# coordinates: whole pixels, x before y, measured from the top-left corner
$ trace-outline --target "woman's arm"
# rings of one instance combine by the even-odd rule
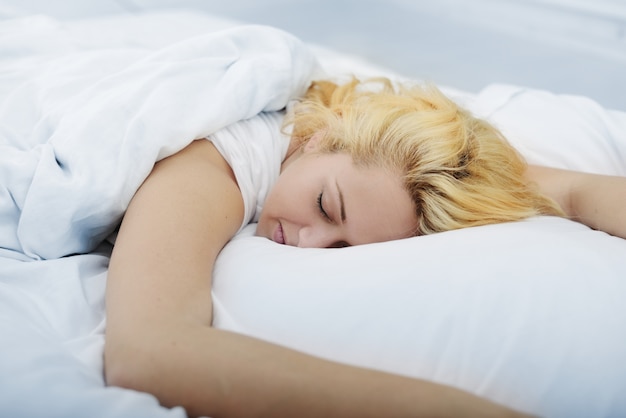
[[[108,383],[151,393],[165,406],[183,405],[191,416],[204,415],[215,417],[369,417],[392,416],[404,417],[435,416],[471,417],[520,416],[507,409],[459,390],[422,381],[330,362],[237,334],[211,328],[211,272],[218,253],[239,227],[243,214],[243,202],[231,170],[209,141],[196,141],[184,150],[158,164],[132,200],[120,230],[111,260],[107,288],[107,331],[105,351],[105,372]]]
[[[571,219],[585,224],[592,228],[626,239],[626,177],[600,175],[560,169],[536,166],[529,166],[526,177],[537,184],[541,192],[555,200]]]

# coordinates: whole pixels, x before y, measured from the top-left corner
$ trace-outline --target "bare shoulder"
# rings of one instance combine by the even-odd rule
[[[153,223],[155,232],[162,231],[169,227],[178,229],[176,235],[187,234],[209,234],[218,240],[214,244],[224,244],[237,230],[243,220],[243,200],[232,169],[213,144],[206,140],[196,140],[179,152],[157,163],[134,197],[124,217],[133,222],[138,214],[142,220]]]
[[[212,143],[206,140],[196,140],[179,152],[158,162],[131,201],[124,218],[116,244],[117,250],[125,250],[125,241],[137,241],[145,249],[153,248],[157,252],[167,251],[170,256],[202,252],[211,259],[215,258],[223,246],[237,231],[243,220],[243,200],[231,168]],[[178,268],[183,268],[188,261],[184,256]],[[146,251],[143,252],[136,257],[146,257]]]
[[[232,171],[212,143],[205,140],[197,140],[181,151],[159,162],[132,199],[123,220],[111,259],[107,287],[107,302],[111,328],[128,326],[128,309],[142,309],[151,316],[167,313],[172,317],[184,315],[182,311],[191,309],[203,323],[210,323],[210,292],[212,268],[219,252],[238,230],[243,220],[243,200]]]
[[[175,165],[174,174],[179,173],[182,175],[189,171],[208,171],[215,175],[215,169],[228,177],[236,184],[236,180],[233,171],[228,163],[219,152],[212,142],[204,139],[199,139],[194,141],[177,153],[158,162],[155,166],[152,175],[163,166]]]

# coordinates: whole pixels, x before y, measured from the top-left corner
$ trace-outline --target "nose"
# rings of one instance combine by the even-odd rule
[[[298,233],[298,247],[305,248],[326,248],[336,246],[338,242],[342,242],[341,233],[336,226],[328,224],[321,224],[319,225],[301,227]]]

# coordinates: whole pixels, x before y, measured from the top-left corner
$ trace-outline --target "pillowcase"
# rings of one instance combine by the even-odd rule
[[[587,97],[568,95],[558,95],[551,92],[510,85],[491,85],[478,94],[474,100],[467,103],[467,107],[477,115],[488,120],[501,130],[507,139],[519,150],[529,163],[603,174],[626,176],[626,112],[606,109]]]

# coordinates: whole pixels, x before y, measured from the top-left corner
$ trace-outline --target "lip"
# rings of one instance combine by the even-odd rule
[[[273,234],[273,240],[277,243],[285,245],[285,238],[283,229],[281,223],[279,222]]]

